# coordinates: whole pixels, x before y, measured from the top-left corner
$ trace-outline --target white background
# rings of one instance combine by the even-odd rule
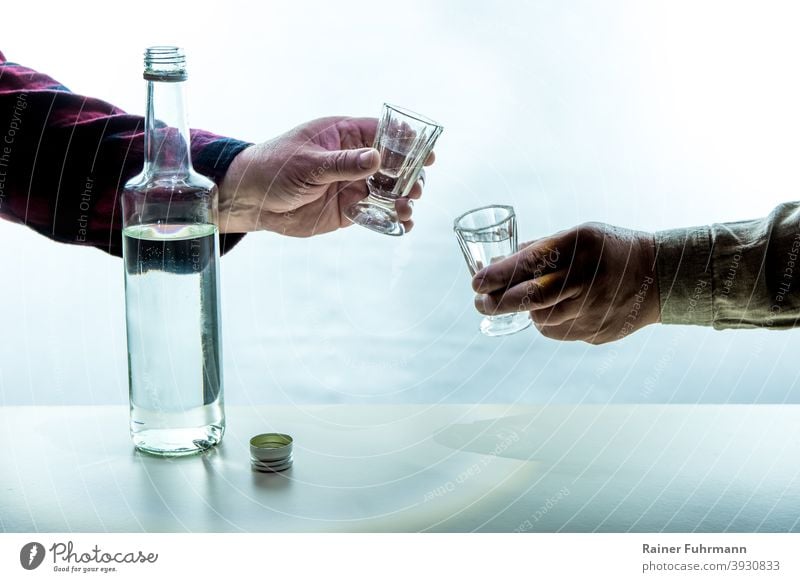
[[[643,564],[716,564],[742,560],[779,562],[779,571],[758,572],[758,578],[774,581],[796,580],[798,569],[793,553],[797,535],[763,534],[544,534],[524,536],[509,534],[442,534],[433,536],[390,534],[377,535],[361,534],[250,534],[246,535],[216,534],[173,535],[149,534],[59,534],[29,535],[5,534],[0,536],[0,573],[9,574],[16,579],[101,579],[137,581],[154,575],[203,579],[222,579],[238,574],[252,576],[252,572],[263,572],[273,578],[306,579],[404,581],[421,577],[426,580],[452,579],[475,580],[499,579],[508,580],[539,578],[556,581],[581,579],[630,581],[635,580],[675,581],[680,580],[730,581],[755,579],[752,571],[700,572],[653,571],[643,574]],[[96,544],[102,552],[159,553],[156,563],[119,565],[115,573],[54,573],[54,562],[49,550],[54,543],[66,544],[71,540],[74,553],[92,552]],[[20,566],[20,549],[31,540],[41,542],[47,551],[46,558],[37,569],[26,573]],[[745,546],[748,554],[684,554],[685,544],[711,546]],[[643,554],[643,544],[681,547],[680,554]],[[264,556],[276,559],[266,568]],[[199,555],[197,547],[214,549]],[[60,557],[55,565],[64,566]]]
[[[1,49],[9,60],[46,72],[76,92],[101,97],[133,113],[142,113],[141,49],[152,44],[184,45],[190,67],[190,119],[193,126],[252,141],[266,140],[308,119],[331,114],[376,115],[385,100],[428,114],[446,126],[423,200],[417,204],[415,233],[398,241],[355,228],[310,240],[286,239],[266,232],[250,236],[222,262],[225,364],[229,402],[443,401],[800,401],[791,349],[796,333],[649,329],[615,346],[598,348],[543,340],[534,330],[502,341],[480,338],[466,271],[451,232],[452,218],[468,208],[493,202],[513,203],[518,210],[521,239],[537,237],[591,219],[647,230],[763,216],[779,201],[797,199],[800,122],[798,69],[800,9],[794,2],[422,2],[187,2],[143,1],[126,4],[13,2],[3,7]],[[123,403],[127,397],[121,262],[96,250],[58,245],[20,226],[0,222],[1,304],[0,403]],[[611,360],[611,370],[600,379],[596,369]]]

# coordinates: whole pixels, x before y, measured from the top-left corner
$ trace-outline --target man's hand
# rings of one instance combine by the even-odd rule
[[[517,253],[483,269],[474,276],[472,283],[477,294],[475,304],[479,312],[489,315],[528,311],[536,327],[547,337],[563,340],[579,340],[599,344],[621,339],[646,325],[660,321],[660,310],[658,282],[655,270],[655,242],[652,234],[619,228],[599,223],[588,223],[551,237],[528,243]]]
[[[229,233],[268,230],[291,236],[305,237],[328,232],[350,225],[342,212],[347,206],[366,197],[368,192],[365,180],[380,167],[380,154],[372,147],[378,119],[369,118],[329,117],[308,122],[272,140],[245,149],[233,160],[220,186],[220,231]],[[398,216],[407,231],[413,227],[411,199],[418,199],[422,193],[422,179],[412,189],[407,198],[398,199],[395,204]],[[425,164],[433,163],[432,155]]]

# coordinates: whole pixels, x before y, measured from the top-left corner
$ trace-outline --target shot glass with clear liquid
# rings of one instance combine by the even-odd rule
[[[395,201],[399,198],[407,195],[420,176],[425,161],[433,150],[436,141],[444,129],[441,125],[423,116],[390,104],[384,104],[373,146],[379,151],[381,158],[381,167],[375,174],[367,179],[369,194],[367,198],[346,208],[344,214],[350,221],[380,233],[395,236],[403,235],[405,231],[397,216],[395,209]]]
[[[454,220],[454,230],[464,257],[473,276],[486,266],[517,252],[517,233],[514,209],[510,206],[492,205],[468,211]],[[480,325],[481,332],[488,336],[501,336],[516,333],[530,326],[531,320],[527,312],[492,316],[485,316]]]

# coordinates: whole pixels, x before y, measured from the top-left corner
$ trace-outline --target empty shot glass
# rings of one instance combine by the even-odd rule
[[[394,105],[384,104],[373,146],[379,151],[381,158],[381,168],[367,179],[369,194],[367,198],[350,206],[345,209],[345,216],[354,223],[383,234],[398,236],[405,234],[405,229],[398,219],[395,209],[395,201],[399,198],[407,195],[420,176],[425,161],[432,151],[437,139],[443,130],[442,126],[425,117]]]
[[[517,234],[515,213],[511,206],[491,205],[468,211],[454,220],[454,231],[470,271],[473,276],[486,266],[517,252]],[[499,336],[513,334],[531,326],[531,320],[527,312],[484,317],[480,325],[481,332],[488,336]]]

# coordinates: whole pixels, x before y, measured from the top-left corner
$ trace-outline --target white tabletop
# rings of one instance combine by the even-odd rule
[[[135,453],[127,435],[126,407],[0,407],[0,531],[124,531],[572,531],[800,531],[800,406],[506,406],[502,405],[342,406],[228,407],[228,431],[222,445],[205,455],[168,460]],[[295,440],[294,467],[281,474],[259,474],[250,469],[248,439],[259,432],[290,432]]]

